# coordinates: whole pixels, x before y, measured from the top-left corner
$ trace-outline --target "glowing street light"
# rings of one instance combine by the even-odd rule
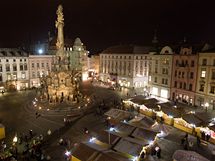
[[[38,52],[39,54],[43,54],[43,49],[39,49]]]
[[[95,141],[96,139],[97,138],[94,137],[90,138],[89,142],[91,142],[91,143]]]
[[[209,105],[209,103],[207,101],[205,104],[206,113],[207,112]]]
[[[17,143],[18,139],[16,134],[15,137],[13,139],[13,143]]]
[[[68,157],[71,155],[71,152],[67,150],[66,149],[65,155]]]

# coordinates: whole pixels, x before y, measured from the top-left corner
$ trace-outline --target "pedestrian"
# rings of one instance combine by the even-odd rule
[[[181,141],[181,145],[184,145],[185,139],[186,138],[182,138]]]
[[[160,160],[161,156],[161,148],[159,148],[157,152],[157,156]]]
[[[197,146],[199,147],[201,143],[201,141],[198,135],[197,138]]]
[[[34,137],[33,136],[33,132],[34,131],[30,130],[29,131],[30,138]]]
[[[205,137],[207,142],[208,140],[209,142],[210,136],[210,134],[207,133]]]

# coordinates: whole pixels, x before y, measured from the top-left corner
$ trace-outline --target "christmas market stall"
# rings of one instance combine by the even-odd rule
[[[199,127],[203,125],[203,121],[198,118],[193,112],[189,112],[191,113],[184,114],[181,118],[175,118],[174,121],[174,127],[175,127],[186,132],[191,134],[195,133],[195,128],[199,126]]]
[[[162,103],[164,104],[160,104],[158,105],[160,109],[161,110],[156,112],[157,120],[161,122],[163,122],[169,125],[173,125],[174,121],[174,118],[180,118],[181,116],[181,112],[177,107],[172,105],[169,103]]]
[[[105,113],[107,123],[109,124],[113,124],[113,125],[118,123],[124,120],[130,120],[132,118],[132,114],[130,112],[122,110],[116,109],[111,109]]]
[[[173,161],[209,161],[209,160],[197,153],[193,151],[182,150],[178,150],[174,152],[173,157]]]

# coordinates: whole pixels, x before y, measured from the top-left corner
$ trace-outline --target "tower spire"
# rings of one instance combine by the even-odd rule
[[[157,44],[158,43],[157,36],[157,30],[155,28],[154,33],[154,34],[152,42],[153,44]]]

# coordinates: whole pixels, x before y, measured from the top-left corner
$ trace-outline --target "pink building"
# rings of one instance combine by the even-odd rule
[[[48,75],[48,74],[51,70],[53,58],[55,56],[51,55],[29,55],[29,69],[30,87],[39,87],[40,85],[40,79],[44,74],[44,76]]]
[[[195,99],[196,80],[197,76],[197,75],[198,55],[193,53],[192,48],[193,47],[181,47],[179,54],[176,53],[173,57],[173,65],[172,74],[171,93],[171,99],[175,101],[183,102],[189,104],[194,105]]]

